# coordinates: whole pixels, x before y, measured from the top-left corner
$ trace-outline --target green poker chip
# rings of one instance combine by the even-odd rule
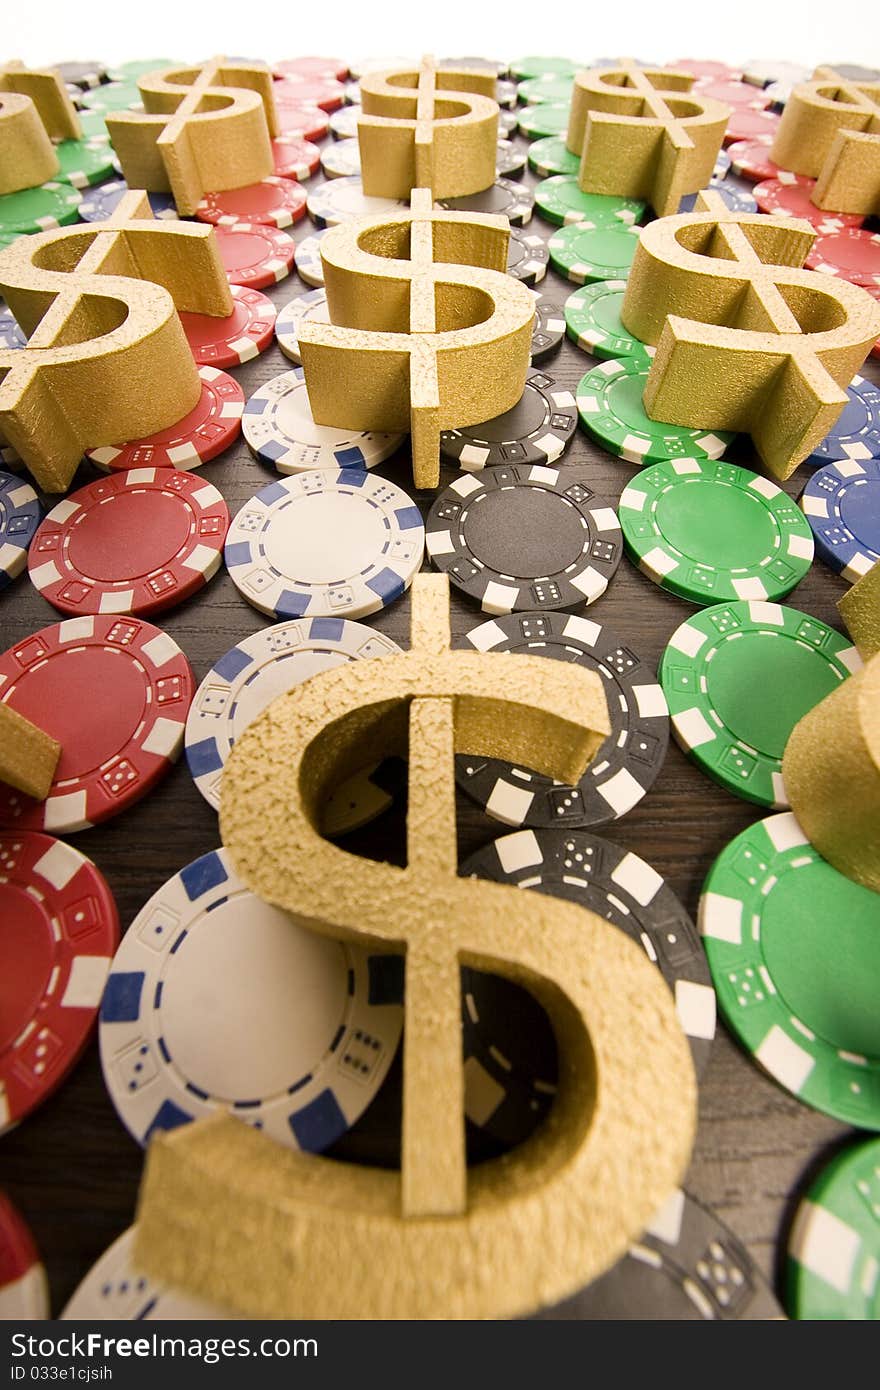
[[[579,69],[579,65],[565,57],[541,56],[528,56],[512,61],[509,68],[512,77],[518,81],[543,78],[572,77]]]
[[[82,139],[90,144],[101,143],[109,144],[110,138],[103,113],[98,111],[89,111],[84,109],[77,112],[82,130]]]
[[[626,288],[626,280],[595,281],[574,291],[565,302],[564,314],[568,336],[582,349],[602,359],[632,358],[649,367],[656,348],[644,344],[628,332],[621,321],[620,310]]]
[[[111,83],[121,83],[134,84],[140,76],[150,73],[187,66],[178,60],[172,60],[165,58],[156,58],[143,60],[134,60],[116,65],[107,73]]]
[[[533,142],[528,149],[528,161],[531,168],[542,177],[548,177],[554,175],[577,175],[581,161],[577,155],[568,150],[564,138],[559,136],[550,136]]]
[[[519,100],[527,104],[562,102],[567,104],[571,101],[574,82],[573,75],[550,76],[545,75],[524,80],[519,83],[517,94]]]
[[[876,1002],[876,983],[880,975],[880,896],[839,873],[816,852],[791,812],[757,821],[730,842],[717,858],[705,881],[699,909],[700,929],[722,1016],[741,1045],[774,1080],[810,1107],[862,1129],[880,1129],[880,1018]],[[838,1308],[846,1298],[877,1303],[877,1278],[854,1290],[848,1259],[840,1260],[840,1245],[826,1269],[834,1270],[838,1287],[824,1292]],[[858,1218],[855,1191],[836,1214],[859,1230],[873,1229],[871,1254],[880,1253],[880,1227],[868,1201]],[[826,1172],[816,1186],[836,1188],[834,1176]],[[797,1244],[802,1256],[809,1244],[802,1229]],[[870,1190],[876,1204],[878,1189],[876,1166]],[[822,1263],[817,1251],[809,1260],[813,1267]],[[855,1241],[843,1248],[855,1255]]]
[[[640,227],[623,224],[595,227],[575,223],[560,229],[548,242],[551,263],[558,272],[576,284],[592,281],[627,278],[638,243]]]
[[[799,720],[843,683],[862,664],[853,645],[839,633],[808,613],[772,602],[738,600],[702,609],[677,628],[664,650],[658,674],[669,708],[673,730],[680,747],[707,775],[733,794],[764,807],[786,807],[788,802],[782,778],[782,759],[787,741]],[[838,921],[837,911],[829,920]]]
[[[80,104],[86,109],[103,113],[142,107],[142,94],[135,81],[130,81],[104,84],[83,94]]]
[[[55,146],[55,152],[60,162],[60,170],[55,176],[56,180],[70,184],[75,188],[82,188],[102,182],[114,175],[113,151],[109,143],[88,142],[84,140],[66,140]]]
[[[707,606],[731,599],[775,600],[786,596],[809,570],[815,552],[811,528],[800,509],[779,486],[749,470],[727,462],[695,459],[670,460],[644,469],[623,491],[618,508],[625,548],[631,560],[660,587],[694,603]]]
[[[554,175],[537,184],[534,191],[536,208],[545,219],[559,225],[576,223],[590,227],[614,227],[618,224],[632,226],[645,214],[646,202],[620,196],[585,191],[579,188],[577,175]]]
[[[55,181],[0,196],[0,233],[16,236],[26,233],[33,233],[72,223],[77,220],[82,195],[68,184]]]
[[[791,1317],[801,1320],[880,1320],[880,1220],[880,1139],[870,1139],[847,1147],[827,1164],[800,1203],[789,1236],[786,1272],[786,1305]]]
[[[643,403],[643,395],[649,371],[648,364],[634,358],[606,361],[596,366],[581,379],[576,394],[581,423],[588,433],[607,449],[628,462],[639,465],[686,457],[719,459],[734,437],[733,432],[712,432],[655,420],[648,416]]]
[[[570,109],[570,102],[541,103],[523,108],[516,114],[520,132],[530,139],[535,140],[542,137],[559,136],[567,132]]]

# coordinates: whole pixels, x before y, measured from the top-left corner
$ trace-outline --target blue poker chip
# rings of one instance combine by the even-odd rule
[[[308,213],[319,227],[327,227],[360,217],[385,215],[408,207],[408,202],[384,197],[373,197],[365,195],[360,176],[334,178],[309,190],[307,200]]]
[[[805,486],[801,499],[801,506],[813,532],[817,555],[833,570],[840,573],[851,583],[857,582],[880,558],[880,458],[861,460],[848,459],[828,464],[816,471]]]
[[[297,243],[295,255],[295,268],[301,279],[307,284],[314,287],[322,287],[324,283],[324,274],[320,251],[320,243],[330,229],[326,228],[306,237]]]
[[[11,311],[7,306],[0,304],[0,347],[9,350],[21,349],[27,346],[27,338],[21,329]]]
[[[130,191],[127,183],[120,178],[91,189],[84,196],[79,208],[79,213],[82,220],[96,222],[107,220],[115,211],[124,194]],[[171,194],[159,192],[149,192],[148,197],[155,218],[165,220],[177,219],[178,214]]]
[[[44,510],[33,488],[21,479],[10,473],[0,472],[0,590],[5,589],[23,570],[26,564],[28,547],[44,515]]]
[[[102,998],[99,1029],[101,1059],[107,1089],[122,1121],[137,1141],[145,1146],[153,1135],[217,1113],[234,1114],[288,1148],[320,1153],[354,1125],[379,1090],[397,1050],[402,1028],[403,958],[318,935],[252,893],[237,876],[225,850],[205,854],[168,880],[139,912],[115,956]]]
[[[714,176],[709,186],[709,190],[719,194],[728,208],[735,212],[747,214],[758,212],[758,205],[751,193],[726,180],[716,181]],[[697,194],[689,194],[682,198],[679,207],[679,213],[686,213],[694,210]]]
[[[880,457],[880,387],[861,376],[855,376],[847,389],[848,401],[833,428],[805,462],[815,465],[847,459],[860,461]]]
[[[719,183],[726,178],[730,170],[732,161],[731,157],[726,149],[722,148],[718,152],[711,179],[712,184]]]

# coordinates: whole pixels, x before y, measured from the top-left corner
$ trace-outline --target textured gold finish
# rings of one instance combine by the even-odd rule
[[[31,797],[42,800],[48,795],[62,750],[61,745],[43,730],[24,717],[7,704],[0,701],[0,779]]]
[[[819,67],[810,82],[795,86],[787,102],[769,154],[779,166],[817,179],[811,200],[820,208],[838,212],[868,215],[880,213],[880,83],[863,83],[846,80],[831,67]]]
[[[837,606],[842,619],[860,654],[866,660],[880,650],[880,562],[876,562],[839,600]]]

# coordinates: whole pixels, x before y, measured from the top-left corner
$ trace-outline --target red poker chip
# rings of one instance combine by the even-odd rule
[[[30,580],[46,600],[65,613],[133,613],[146,616],[174,606],[201,589],[218,570],[230,518],[226,503],[216,488],[190,473],[168,468],[133,468],[98,480],[69,495],[44,518],[33,539],[28,555]]]
[[[831,274],[865,288],[871,289],[880,287],[880,233],[873,233],[860,229],[846,229],[818,236],[806,259],[805,265],[813,270]]]
[[[233,226],[243,223],[274,226],[278,228],[288,227],[305,216],[306,208],[306,193],[298,182],[274,175],[257,183],[230,190],[207,193],[196,208],[196,219],[218,226]]]
[[[343,84],[332,78],[297,75],[291,75],[276,83],[273,90],[276,106],[293,105],[298,106],[311,104],[319,107],[328,113],[340,108],[344,101],[344,89]]]
[[[40,802],[0,781],[0,827],[63,834],[81,830],[119,814],[146,794],[165,776],[182,749],[187,714],[196,686],[187,658],[169,635],[143,619],[125,616],[83,615],[48,626],[21,641],[0,656],[0,688],[4,701],[59,742],[62,750],[49,796]]]
[[[81,1055],[93,1030],[106,980],[120,937],[117,908],[108,884],[93,862],[67,843],[47,835],[25,831],[0,834],[0,937],[4,966],[0,976],[0,1016],[4,1022],[0,1052],[0,1135],[18,1123],[54,1091]],[[11,1284],[39,1264],[29,1233],[0,1193],[0,1317]]]
[[[699,79],[730,81],[735,81],[741,77],[741,70],[735,69],[720,61],[684,58],[675,60],[666,64],[669,68],[689,73]]]
[[[733,109],[725,131],[724,140],[725,145],[735,141],[764,137],[772,142],[781,118],[779,114],[771,110],[757,110],[741,106]]]
[[[289,136],[279,136],[271,141],[276,176],[304,181],[315,174],[320,166],[321,152],[317,145],[308,140]]]
[[[322,139],[329,132],[329,116],[315,104],[297,103],[276,106],[276,111],[279,136],[300,138],[310,142]]]
[[[215,231],[218,250],[230,284],[253,288],[263,288],[279,281],[289,275],[294,265],[295,247],[293,240],[284,231],[271,227],[245,223],[238,223],[232,227],[220,226]]]
[[[849,227],[860,227],[865,219],[860,215],[831,212],[818,207],[811,200],[811,194],[816,184],[816,179],[786,171],[781,171],[777,177],[757,183],[752,191],[760,210],[775,216],[804,218],[809,221],[822,235]]]
[[[138,467],[172,468],[185,470],[197,468],[219,455],[239,437],[244,403],[244,392],[236,380],[224,372],[207,365],[198,368],[202,393],[194,409],[176,423],[139,440],[87,450],[86,457],[105,471],[120,471]]]
[[[699,80],[695,85],[701,94],[732,106],[735,109],[763,110],[771,105],[771,98],[762,90],[739,80],[720,80],[708,78]]]
[[[273,72],[282,79],[290,77],[327,78],[343,81],[349,75],[348,63],[338,58],[329,57],[307,56],[276,62],[273,67]]]
[[[752,181],[760,181],[777,178],[782,170],[770,157],[769,153],[772,143],[772,137],[768,135],[745,140],[739,140],[728,146],[733,172]]]
[[[195,360],[198,364],[222,368],[240,365],[256,357],[272,344],[277,311],[270,300],[259,291],[231,285],[233,312],[224,319],[191,312],[180,312],[180,318]]]
[[[866,287],[870,295],[880,304],[880,287]],[[880,357],[880,339],[879,337],[871,351],[871,355],[878,357]]]
[[[45,1320],[49,1315],[48,1287],[45,1273],[31,1233],[23,1218],[6,1195],[0,1190],[0,1321]],[[0,918],[0,932],[5,924]]]

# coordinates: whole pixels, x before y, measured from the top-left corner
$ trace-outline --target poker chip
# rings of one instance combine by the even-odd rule
[[[580,163],[579,157],[567,149],[564,138],[552,136],[532,142],[528,148],[528,163],[535,173],[544,178],[556,175],[572,176],[578,174]]]
[[[315,933],[280,909],[256,897],[236,875],[225,849],[203,855],[169,879],[136,916],[113,960],[100,1008],[99,1041],[105,1083],[121,1121],[144,1147],[154,1135],[221,1111],[236,1115],[282,1146],[312,1152],[323,1151],[351,1127],[376,1095],[396,1052],[402,1029],[402,959]]]
[[[880,287],[880,234],[861,229],[850,228],[830,233],[818,235],[805,260],[805,266],[810,269],[834,275],[865,288]]]
[[[801,500],[802,509],[814,535],[817,553],[824,563],[853,584],[880,560],[880,458],[850,459],[829,463],[815,472],[806,484]]]
[[[119,940],[119,922],[113,895],[97,867],[75,848],[48,835],[16,830],[0,835],[0,931],[4,944],[0,999],[3,1007],[4,1037],[0,1053],[0,1134],[7,1132],[46,1100],[75,1065],[91,1037],[107,974]],[[0,1234],[0,1308],[5,1307],[3,1240]],[[3,1199],[0,1195],[0,1233],[3,1227]]]
[[[539,291],[534,293],[535,305],[535,317],[530,347],[530,355],[533,366],[554,354],[561,344],[565,335],[565,322],[562,310],[558,304],[544,300]]]
[[[744,67],[742,75],[744,82],[761,87],[767,87],[776,82],[783,81],[796,85],[810,80],[812,69],[786,60],[749,60]]]
[[[362,431],[316,424],[311,410],[304,371],[297,368],[270,379],[251,396],[245,405],[242,423],[245,440],[259,459],[285,474],[297,473],[317,469],[365,469],[373,467],[392,455],[405,437],[401,434],[372,431]]]
[[[34,490],[30,485],[11,473],[0,472],[0,593],[22,572],[26,565],[28,548],[43,516],[43,508]]]
[[[681,1190],[676,1189],[624,1257],[605,1274],[572,1297],[535,1316],[540,1319],[609,1321],[620,1320],[682,1321],[687,1320],[778,1320],[784,1315],[751,1256],[734,1234],[714,1215]]]
[[[78,110],[77,114],[82,132],[82,138],[90,143],[110,144],[110,136],[103,113],[95,111]]]
[[[219,810],[222,772],[234,742],[273,699],[318,673],[351,661],[396,655],[402,650],[389,638],[363,624],[329,616],[277,624],[253,634],[225,653],[207,674],[195,694],[186,724],[185,751],[190,772],[200,793],[215,810]],[[362,805],[347,805],[345,818],[337,816],[337,833],[365,822]]]
[[[259,289],[269,286],[288,276],[294,264],[295,248],[293,240],[287,233],[273,227],[242,223],[231,226],[219,226],[215,228],[216,245],[230,284]]]
[[[276,618],[366,616],[390,605],[405,592],[421,565],[424,548],[424,528],[418,508],[400,488],[385,479],[356,468],[343,468],[337,472],[314,470],[270,483],[245,504],[231,524],[224,556],[233,581],[245,599],[263,613]]]
[[[130,190],[128,185],[123,179],[116,179],[89,190],[84,196],[79,208],[79,216],[84,222],[99,222],[109,219],[116,209],[123,196]],[[162,220],[176,220],[178,216],[176,206],[170,194],[150,191],[147,195],[154,218]]]
[[[508,69],[507,62],[479,57],[461,57],[459,58],[442,58],[437,65],[439,70],[453,70],[460,69],[482,71],[492,73],[498,78],[506,77]]]
[[[359,79],[368,74],[396,70],[417,72],[419,67],[419,60],[408,57],[377,57],[373,56],[349,61],[349,71],[352,79]]]
[[[862,665],[856,650],[843,636],[813,616],[776,603],[750,600],[717,604],[693,615],[672,634],[659,665],[659,677],[669,706],[673,731],[682,750],[711,778],[732,793],[760,806],[785,807],[788,803],[782,777],[782,757],[787,740],[798,721]]]
[[[848,400],[831,431],[810,456],[807,462],[816,465],[847,459],[859,461],[880,457],[880,386],[857,375],[846,389]]]
[[[639,226],[622,225],[594,227],[581,224],[573,224],[562,228],[551,237],[548,246],[551,263],[557,272],[577,284],[595,280],[626,279],[639,241]]]
[[[724,180],[717,181],[713,178],[708,190],[718,194],[729,209],[738,213],[753,214],[758,211],[758,205],[753,194],[739,187],[735,183]],[[682,197],[679,206],[678,213],[692,212],[696,206],[697,194],[693,193]]]
[[[526,233],[517,227],[511,227],[508,245],[508,257],[507,272],[527,285],[532,285],[544,279],[549,261],[549,251],[547,245],[539,235]]]
[[[551,77],[573,77],[580,65],[566,57],[540,56],[527,56],[515,60],[509,64],[511,76],[518,81]]]
[[[95,89],[84,93],[81,98],[81,104],[88,109],[104,113],[122,110],[132,110],[143,111],[142,94],[134,79],[130,81],[106,83]]]
[[[822,1168],[798,1206],[788,1240],[786,1272],[786,1303],[791,1316],[800,1320],[877,1320],[880,1313],[877,1302],[877,1271],[880,1264],[880,1230],[877,1223],[877,1188],[880,1171],[880,1139],[874,1138],[849,1145]]]
[[[323,288],[317,288],[292,300],[279,311],[276,327],[276,335],[279,346],[284,354],[296,363],[301,363],[298,337],[300,326],[304,321],[328,324],[330,320],[326,292]]]
[[[273,73],[280,77],[332,79],[343,82],[348,75],[349,70],[346,62],[338,58],[314,56],[306,56],[280,61],[273,64]]]
[[[561,470],[538,466],[499,466],[477,477],[465,475],[454,480],[434,501],[426,521],[426,548],[429,559],[437,569],[448,574],[453,584],[478,602],[485,613],[504,614],[526,610],[553,610],[590,604],[604,593],[622,558],[622,539],[614,505],[594,492],[570,467]]]
[[[768,85],[765,90],[766,94],[770,101],[771,109],[781,112],[786,105],[794,89],[793,84],[785,82],[776,82]]]
[[[195,360],[198,364],[222,369],[242,364],[254,358],[270,346],[273,340],[277,311],[271,301],[259,291],[231,285],[233,304],[232,314],[222,318],[202,314],[180,311],[180,319]]]
[[[663,589],[702,606],[730,599],[779,599],[788,594],[810,569],[814,549],[811,531],[798,507],[777,484],[746,469],[724,462],[694,459],[679,459],[646,467],[623,491],[618,508],[626,552],[637,567]]]
[[[780,121],[779,114],[769,109],[758,110],[748,107],[740,106],[733,108],[725,129],[724,143],[728,145],[737,141],[764,138],[770,143],[774,137]]]
[[[880,69],[847,63],[840,64],[833,63],[829,65],[841,76],[851,81],[862,83],[873,83],[880,82]]]
[[[628,462],[639,465],[687,457],[713,459],[720,458],[734,437],[733,432],[721,431],[714,432],[653,420],[645,411],[643,397],[649,366],[637,357],[601,362],[581,379],[576,392],[576,401],[583,426],[605,448]]]
[[[56,144],[54,150],[59,162],[59,171],[53,176],[58,182],[67,183],[78,189],[99,183],[112,175],[114,168],[112,149],[105,143],[91,143],[85,140],[69,139]]]
[[[518,99],[527,104],[546,103],[570,103],[574,84],[574,76],[543,76],[524,80],[519,83],[517,91]]]
[[[526,163],[526,152],[508,140],[500,138],[497,145],[496,160],[496,175],[499,180],[505,177],[518,177],[524,172]]]
[[[513,110],[507,110],[500,108],[498,115],[498,132],[499,138],[510,138],[516,133],[518,126],[518,122],[517,113]]]
[[[331,112],[343,105],[343,85],[332,77],[298,74],[288,74],[280,81],[275,83],[273,93],[277,109],[287,105],[314,105],[327,112]]]
[[[198,220],[217,226],[232,227],[244,224],[268,225],[280,228],[289,226],[306,215],[306,192],[298,182],[276,176],[270,176],[258,183],[226,191],[209,193],[197,204],[195,216]]]
[[[827,211],[816,206],[810,198],[817,180],[783,170],[775,177],[756,183],[753,190],[754,198],[761,211],[780,217],[804,218],[814,225],[820,234],[835,232],[847,227],[859,227],[864,220],[863,216]]]
[[[55,65],[55,69],[65,83],[87,90],[98,87],[107,77],[107,68],[103,63],[96,61],[86,62],[66,62]]]
[[[201,385],[201,395],[195,407],[178,422],[139,440],[87,450],[86,457],[102,469],[117,471],[143,467],[166,468],[185,470],[198,468],[218,456],[239,437],[244,406],[244,391],[236,380],[224,372],[207,365],[198,368]]]
[[[583,829],[622,817],[644,797],[659,775],[668,746],[669,722],[666,701],[652,668],[629,644],[588,616],[556,612],[517,613],[481,624],[467,635],[469,645],[479,651],[516,652],[573,662],[599,674],[605,684],[612,729],[577,786],[566,786],[536,772],[493,758],[475,758],[464,754],[456,755],[456,781],[493,818],[509,825],[543,829]]]
[[[715,1033],[716,1014],[714,990],[699,935],[683,905],[655,869],[631,851],[582,830],[558,829],[525,829],[498,838],[473,855],[459,870],[460,876],[471,876],[552,895],[576,902],[624,931],[660,970],[674,995],[679,1022],[689,1041],[698,1077],[705,1071]],[[492,1078],[496,1096],[500,1077]],[[471,1081],[465,1061],[466,1082]],[[486,1048],[491,1057],[495,1048]]]
[[[329,129],[334,138],[338,140],[357,138],[358,130],[358,122],[362,113],[359,105],[343,107],[332,114],[329,121]]]
[[[514,109],[517,105],[519,93],[516,82],[500,79],[496,82],[495,99],[500,108]]]
[[[447,210],[473,213],[503,215],[514,225],[525,225],[531,218],[534,205],[534,195],[532,190],[517,182],[499,177],[492,186],[477,193],[455,198],[441,199],[439,205]]]
[[[559,174],[543,180],[535,188],[535,205],[540,215],[550,222],[560,225],[578,223],[593,227],[613,226],[618,223],[632,225],[644,215],[647,206],[643,201],[610,195],[585,192],[578,187],[577,175],[563,175]]]
[[[300,279],[310,286],[321,287],[324,283],[324,273],[320,250],[320,242],[330,228],[326,228],[302,239],[296,246],[296,268]]]
[[[710,182],[712,184],[719,183],[725,179],[730,170],[732,161],[729,153],[722,147],[718,152]]]
[[[43,1320],[49,1318],[49,1300],[47,1279],[31,1234],[23,1218],[6,1195],[0,1189],[0,1322]]]
[[[782,169],[770,157],[771,139],[762,137],[746,140],[740,140],[728,146],[733,172],[755,182],[778,178]]]
[[[142,1321],[159,1320],[215,1321],[235,1319],[235,1314],[196,1298],[187,1292],[158,1283],[140,1271],[134,1261],[133,1250],[137,1228],[131,1227],[115,1241],[88,1272],[61,1313],[59,1319],[86,1322],[122,1320]]]
[[[532,140],[555,136],[566,136],[570,113],[570,102],[556,102],[554,103],[542,103],[524,107],[517,111],[517,122],[520,133]]]
[[[573,395],[544,373],[532,369],[527,376],[522,396],[511,409],[483,423],[440,432],[440,453],[466,471],[476,471],[492,465],[553,463],[565,452],[576,430],[578,417]]]
[[[316,173],[320,165],[320,151],[317,145],[308,140],[295,137],[279,136],[271,140],[275,175],[283,178],[304,181]]]
[[[35,233],[76,222],[82,195],[69,184],[53,181],[38,186],[0,195],[0,233],[19,235]]]
[[[0,305],[0,348],[15,350],[25,348],[28,340],[11,311],[6,306]]]
[[[134,468],[96,481],[72,493],[51,510],[36,532],[29,554],[29,572],[32,583],[48,602],[65,613],[133,613],[148,616],[174,606],[201,589],[218,570],[229,519],[226,503],[216,488],[189,473],[167,468]]]
[[[328,178],[349,177],[360,175],[361,165],[359,139],[354,138],[337,140],[322,151],[321,158],[322,173]]]
[[[319,227],[331,226],[359,217],[378,216],[397,211],[408,206],[407,201],[381,197],[369,197],[365,195],[360,177],[346,177],[332,180],[309,191],[307,201],[308,213]]]
[[[653,346],[643,344],[625,329],[620,318],[620,310],[626,289],[626,280],[605,280],[586,285],[575,291],[566,299],[563,310],[567,334],[582,350],[604,359],[629,358],[648,366],[656,350]]]
[[[314,142],[324,138],[329,129],[329,118],[326,112],[314,105],[301,104],[291,105],[276,106],[276,115],[279,137],[302,139],[309,142]]]
[[[791,813],[759,820],[733,839],[716,859],[706,879],[699,907],[699,923],[721,1013],[735,1038],[766,1073],[808,1106],[863,1129],[880,1129],[880,1065],[876,1037],[876,999],[874,989],[880,943],[877,895],[834,870],[810,843]]]
[[[714,60],[685,58],[671,61],[664,66],[674,70],[684,71],[700,81],[713,81],[736,82],[742,75],[740,71],[723,62]]]
[[[110,82],[133,83],[139,78],[147,74],[182,66],[178,59],[154,58],[127,61],[121,64],[114,65],[108,72],[107,76]]]
[[[727,104],[735,110],[744,109],[755,111],[765,109],[769,104],[769,99],[764,91],[737,79],[731,80],[708,78],[701,78],[695,85],[695,94]]]

